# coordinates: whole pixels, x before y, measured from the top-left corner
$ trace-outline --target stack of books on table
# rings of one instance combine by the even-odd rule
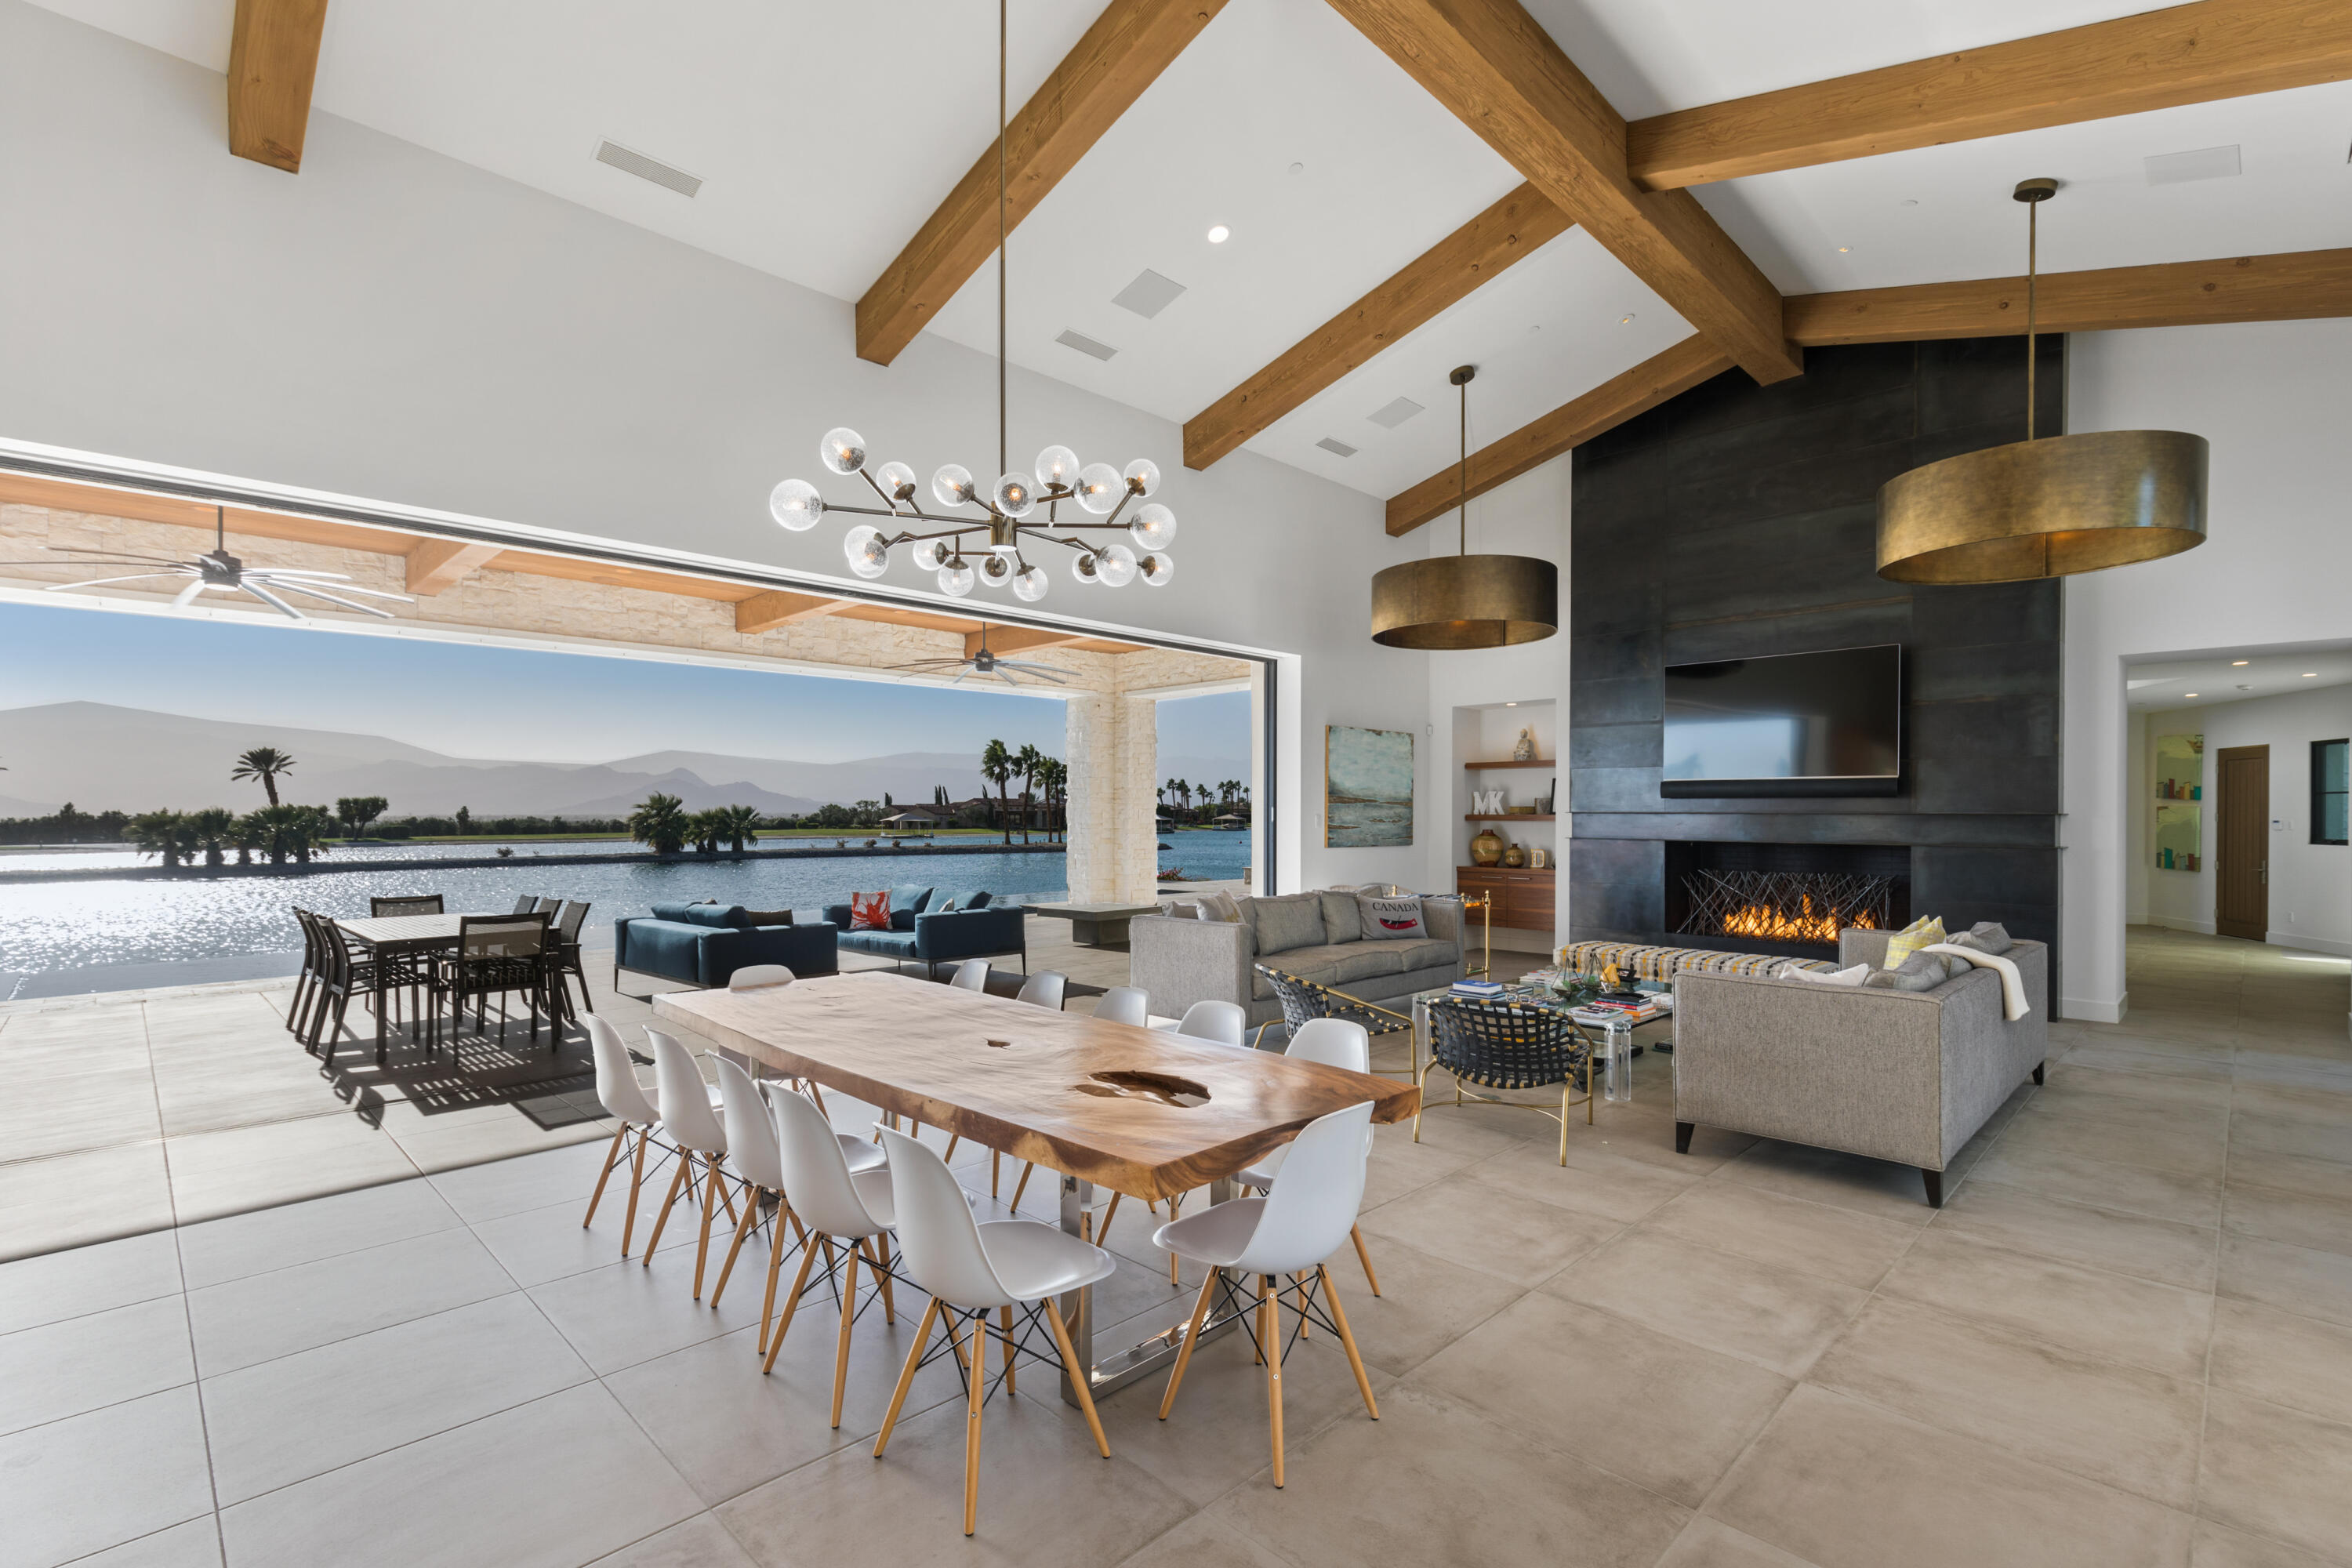
[[[1489,980],[1465,980],[1455,981],[1451,987],[1453,994],[1481,999],[1497,999],[1505,994],[1506,987],[1502,983]]]
[[[1572,1010],[1571,1014],[1579,1022],[1603,1026],[1619,1022],[1635,1026],[1667,1015],[1671,1010],[1671,1003],[1665,996],[1648,996],[1640,1004],[1624,1003],[1598,999]]]

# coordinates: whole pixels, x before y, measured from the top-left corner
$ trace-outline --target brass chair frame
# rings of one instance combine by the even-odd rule
[[[1560,1126],[1559,1163],[1565,1166],[1571,1110],[1580,1103],[1587,1109],[1587,1125],[1592,1125],[1600,1087],[1601,1050],[1588,1032],[1575,1020],[1555,1009],[1497,1000],[1450,996],[1434,998],[1429,1004],[1431,1056],[1416,1068],[1415,1085],[1423,1090],[1413,1121],[1413,1142],[1420,1142],[1420,1117],[1429,1107],[1424,1082],[1429,1072],[1443,1067],[1455,1081],[1454,1106],[1489,1105],[1529,1110],[1556,1121]],[[1567,1069],[1559,1079],[1562,1093],[1558,1112],[1541,1105],[1467,1092],[1463,1087],[1465,1081],[1493,1088],[1535,1088],[1540,1085],[1495,1082],[1497,1075],[1459,1058],[1445,1060],[1450,1030],[1463,1027],[1461,1016],[1480,1020],[1539,1019],[1557,1027],[1563,1040]],[[1580,1069],[1584,1077],[1583,1094],[1577,1095],[1575,1078]],[[1538,1044],[1506,1040],[1503,1044]],[[1537,1071],[1551,1070],[1538,1064]]]

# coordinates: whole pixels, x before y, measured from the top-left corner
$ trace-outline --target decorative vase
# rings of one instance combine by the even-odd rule
[[[1469,847],[1474,864],[1481,868],[1496,866],[1502,858],[1506,847],[1505,840],[1490,827],[1484,827],[1470,842]]]
[[[1525,867],[1528,853],[1521,845],[1512,842],[1505,851],[1502,858],[1502,865],[1507,868],[1517,868]]]

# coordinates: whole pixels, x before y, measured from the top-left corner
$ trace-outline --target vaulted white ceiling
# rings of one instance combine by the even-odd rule
[[[862,294],[995,134],[995,8],[981,0],[332,0],[314,106],[847,301]],[[1518,175],[1321,0],[1234,0],[1013,235],[1008,352],[1022,365],[1174,420],[1185,420],[1518,183]],[[1695,194],[1788,294],[2021,272],[2024,225],[2009,189],[2025,175],[2056,174],[2067,187],[2042,213],[2042,265],[2062,269],[2352,246],[2352,83],[2339,83],[1735,180]],[[1250,448],[1381,497],[1449,464],[1459,436],[1449,368],[1478,363],[1470,405],[1473,445],[1503,435],[1670,345],[1689,328],[1591,238],[1573,229],[1264,432]],[[2139,0],[1524,0],[1618,110],[1633,118],[2148,10]],[[38,0],[55,10],[208,67],[226,69],[234,0]],[[1013,0],[1009,77],[1016,109],[1085,31],[1102,0]],[[995,347],[995,272],[985,268],[939,313],[930,330],[982,350]],[[702,177],[690,200],[593,161],[606,138]],[[2235,146],[2242,173],[2185,184],[2150,184],[2148,156]],[[1111,301],[1147,268],[1184,287],[1180,298],[1149,319]],[[1055,342],[1067,329],[1118,350],[1105,362]],[[1388,428],[1368,416],[1402,396],[1425,410]]]

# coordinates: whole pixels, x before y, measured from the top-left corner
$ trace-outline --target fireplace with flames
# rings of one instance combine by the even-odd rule
[[[1908,921],[1909,851],[1899,846],[1670,844],[1666,858],[1665,914],[1668,940],[1689,945],[1810,956],[1834,952],[1841,929],[1895,930]]]

